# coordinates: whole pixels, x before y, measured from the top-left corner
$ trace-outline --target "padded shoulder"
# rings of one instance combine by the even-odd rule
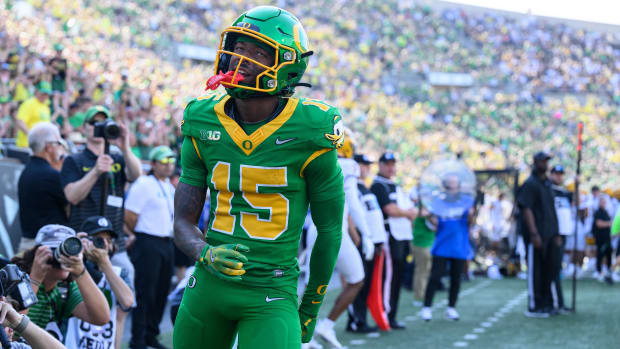
[[[214,92],[194,99],[189,102],[185,108],[183,119],[181,123],[181,128],[183,135],[197,137],[200,129],[198,126],[202,123],[206,122],[209,118],[215,117],[214,107],[228,95],[224,93],[220,93]]]
[[[340,148],[344,141],[344,124],[340,113],[337,108],[319,100],[300,98],[298,105],[298,111],[303,115],[305,124],[307,122],[308,129],[312,132],[310,136],[313,143],[320,148]]]

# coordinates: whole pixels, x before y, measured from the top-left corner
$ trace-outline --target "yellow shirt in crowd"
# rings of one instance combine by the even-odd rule
[[[31,98],[22,103],[18,110],[17,119],[23,121],[26,125],[28,129],[31,129],[36,123],[50,121],[50,109],[46,103],[42,103],[35,97],[31,97]],[[16,145],[19,147],[28,147],[28,143],[27,134],[19,130],[17,136]]]

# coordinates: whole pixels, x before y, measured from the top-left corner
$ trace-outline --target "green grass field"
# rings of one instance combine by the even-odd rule
[[[405,290],[401,293],[401,302],[398,318],[407,324],[407,329],[387,333],[381,332],[378,337],[354,334],[345,331],[346,315],[341,316],[336,326],[336,331],[341,343],[349,348],[376,348],[385,349],[408,348],[451,348],[460,347],[483,348],[560,348],[564,349],[577,348],[619,348],[618,339],[620,328],[620,285],[611,286],[590,280],[578,281],[577,314],[560,315],[547,319],[531,319],[524,316],[527,301],[526,292],[526,282],[522,280],[510,279],[495,281],[484,279],[463,283],[457,308],[462,318],[457,323],[444,319],[447,292],[438,292],[435,298],[433,320],[427,323],[421,320],[417,314],[420,309],[412,305],[412,293]],[[327,300],[321,310],[321,317],[326,316],[339,290],[331,290],[327,296]],[[570,306],[570,282],[565,282],[564,289],[567,302]],[[170,332],[162,335],[162,342],[172,347]],[[321,343],[328,349],[326,343]]]

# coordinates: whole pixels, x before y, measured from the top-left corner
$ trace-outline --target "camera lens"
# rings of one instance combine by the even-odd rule
[[[105,248],[105,242],[104,238],[100,237],[94,237],[89,239],[93,242],[93,244],[96,248],[101,249]]]
[[[105,126],[104,132],[105,138],[110,139],[115,139],[119,137],[120,135],[120,129],[116,123],[112,121],[108,121]]]
[[[61,252],[59,253],[68,257],[75,256],[79,254],[82,250],[82,244],[80,240],[76,237],[69,237],[62,242],[57,250]]]

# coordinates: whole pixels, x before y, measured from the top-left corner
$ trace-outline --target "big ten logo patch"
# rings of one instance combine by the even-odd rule
[[[208,130],[200,130],[200,139],[204,141],[204,140],[215,141],[219,141],[221,137],[221,133],[220,131]]]

